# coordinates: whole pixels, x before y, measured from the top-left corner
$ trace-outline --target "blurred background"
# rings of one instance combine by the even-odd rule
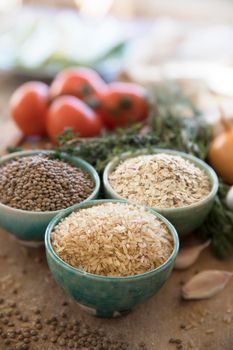
[[[122,79],[155,86],[166,80],[174,81],[185,89],[187,93],[204,111],[206,118],[214,123],[218,117],[218,107],[220,102],[228,115],[233,115],[233,0],[84,0],[0,0],[0,105],[1,109],[0,122],[3,143],[12,131],[8,116],[7,100],[14,89],[23,81],[31,79],[51,80],[58,71],[67,66],[86,66],[94,68],[108,81],[115,79]]]

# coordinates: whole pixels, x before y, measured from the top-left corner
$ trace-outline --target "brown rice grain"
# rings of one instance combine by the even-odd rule
[[[144,208],[126,203],[107,202],[103,204],[97,205],[74,212],[64,219],[55,227],[51,237],[53,247],[57,255],[66,262],[72,266],[84,271],[100,275],[113,276],[129,276],[144,273],[153,269],[161,265],[168,259],[172,252],[173,248],[173,238],[166,225],[153,214]]]

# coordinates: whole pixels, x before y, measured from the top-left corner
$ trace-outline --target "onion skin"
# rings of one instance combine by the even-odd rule
[[[211,166],[216,170],[217,174],[225,180],[228,184],[233,185],[233,126],[230,122],[225,120],[224,125],[225,131],[223,132],[214,139],[210,145],[208,155],[208,160]]]

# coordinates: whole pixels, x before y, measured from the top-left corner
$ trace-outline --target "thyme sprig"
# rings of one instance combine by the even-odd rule
[[[59,136],[59,146],[56,150],[57,156],[61,152],[65,152],[79,156],[84,158],[97,167],[97,170],[101,172],[108,161],[114,156],[126,151],[133,151],[147,148],[158,147],[178,150],[193,154],[202,159],[206,158],[208,150],[208,146],[211,139],[211,130],[204,121],[199,112],[176,85],[165,84],[165,86],[149,92],[149,96],[151,105],[151,111],[148,126],[140,124],[134,125],[126,129],[119,129],[111,133],[104,133],[102,137],[85,139],[80,138],[69,129]]]

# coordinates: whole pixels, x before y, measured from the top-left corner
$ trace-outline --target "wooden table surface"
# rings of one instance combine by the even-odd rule
[[[128,315],[117,319],[99,319],[87,314],[73,301],[66,297],[64,292],[58,287],[50,274],[45,258],[44,249],[26,248],[20,244],[9,234],[0,229],[0,297],[6,300],[12,300],[16,302],[18,307],[26,314],[30,314],[32,308],[36,306],[43,310],[42,317],[47,318],[59,314],[62,308],[61,302],[68,299],[69,304],[66,310],[70,318],[85,321],[92,327],[102,327],[107,335],[113,339],[121,339],[128,342],[133,350],[139,350],[139,344],[144,341],[147,350],[169,350],[176,349],[176,345],[168,343],[170,338],[178,338],[182,340],[183,349],[208,350],[233,350],[233,280],[227,285],[226,289],[212,299],[200,301],[183,301],[180,296],[181,284],[197,272],[206,269],[215,269],[232,270],[233,258],[223,262],[216,260],[209,251],[204,252],[198,262],[191,268],[184,272],[174,271],[171,277],[157,295],[138,307]],[[42,350],[65,349],[58,346],[53,346],[45,341],[39,341],[29,349]],[[0,350],[10,349],[4,346],[4,340],[0,338]],[[13,286],[17,287],[18,292],[15,296]],[[180,328],[185,325],[185,329]],[[24,276],[23,271],[27,272]]]
[[[120,338],[128,342],[133,350],[139,349],[140,342],[145,342],[147,350],[168,350],[176,349],[176,345],[168,343],[170,338],[178,338],[182,340],[183,349],[207,350],[233,350],[233,278],[224,290],[212,299],[200,301],[183,301],[180,296],[181,284],[197,272],[206,269],[219,269],[232,271],[233,265],[233,257],[223,261],[216,260],[209,249],[203,252],[197,263],[189,270],[180,272],[174,271],[171,277],[159,293],[145,303],[136,308],[133,312],[122,318],[106,320],[92,317],[79,308],[77,304],[70,300],[56,284],[51,276],[46,263],[44,249],[26,248],[19,244],[15,238],[0,229],[0,298],[13,300],[28,314],[32,307],[36,305],[42,309],[42,317],[48,317],[61,311],[61,303],[64,299],[69,301],[67,308],[69,319],[77,319],[84,320],[93,327],[102,327],[107,334],[114,339]],[[5,77],[2,81],[0,76],[0,105],[1,109],[0,128],[1,139],[4,125],[8,124],[7,107],[9,95],[20,82]],[[56,345],[40,340],[29,349],[46,350],[65,349]],[[11,349],[4,344],[4,339],[0,338],[0,350]],[[12,283],[17,286],[17,294],[14,294]],[[193,237],[187,239],[188,244],[193,244]],[[11,140],[4,135],[9,146]],[[1,125],[1,117],[3,122]]]

